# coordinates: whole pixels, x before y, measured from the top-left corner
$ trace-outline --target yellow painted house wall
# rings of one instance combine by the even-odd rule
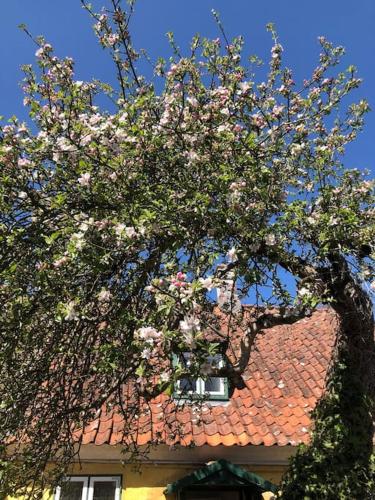
[[[120,466],[105,464],[83,464],[81,469],[76,468],[72,470],[72,474],[95,475],[122,475],[122,495],[121,500],[165,500],[164,490],[168,484],[180,479],[200,468],[191,466],[175,464],[167,465],[143,465],[139,471],[134,470],[131,466]],[[283,469],[278,467],[264,469],[258,466],[250,467],[243,466],[243,468],[251,471],[276,484],[280,482]]]
[[[77,465],[73,466],[70,472],[71,475],[110,475],[122,477],[122,491],[121,500],[167,500],[163,493],[168,483],[171,483],[184,477],[200,467],[191,465],[167,464],[142,465],[139,470],[135,470],[133,466],[127,465],[104,463],[82,463],[81,466]],[[279,484],[283,472],[285,468],[281,466],[247,466],[238,464],[243,468],[259,475],[275,484]],[[42,500],[49,500],[53,498],[52,493],[47,493]],[[264,497],[267,500],[273,496],[265,494]],[[173,500],[174,496],[168,496],[168,500]]]

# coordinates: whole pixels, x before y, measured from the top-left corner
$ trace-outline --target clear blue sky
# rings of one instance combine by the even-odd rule
[[[346,162],[350,166],[374,168],[375,151],[375,0],[315,0],[311,2],[299,0],[139,0],[133,24],[133,31],[136,45],[147,49],[152,57],[169,54],[165,35],[166,31],[174,31],[179,45],[184,48],[195,33],[214,37],[218,35],[211,13],[212,8],[219,11],[229,36],[241,34],[246,38],[246,50],[266,58],[270,47],[270,39],[265,30],[266,23],[273,21],[276,25],[284,48],[288,65],[294,69],[296,81],[308,76],[316,63],[318,51],[317,37],[322,34],[335,43],[344,45],[347,50],[346,65],[355,64],[365,82],[355,97],[366,97],[374,111],[368,116],[366,129],[348,151]],[[0,114],[6,117],[14,115],[25,118],[25,111],[22,105],[22,96],[19,84],[22,77],[20,66],[33,61],[35,49],[32,43],[16,26],[24,22],[34,35],[43,34],[55,47],[58,55],[68,55],[76,59],[76,79],[90,79],[96,77],[109,81],[112,77],[111,64],[95,41],[90,19],[82,9],[79,0],[12,0],[7,2],[3,1],[0,19],[0,58],[2,65],[0,77]],[[106,0],[94,0],[94,4],[104,4]]]

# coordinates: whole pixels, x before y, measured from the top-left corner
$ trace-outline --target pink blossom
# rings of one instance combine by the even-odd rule
[[[99,231],[104,229],[109,226],[109,221],[107,220],[102,220],[98,221],[95,221],[94,225]]]
[[[81,142],[80,140],[82,146],[85,146],[89,144],[92,140],[92,135],[89,134],[87,135],[83,137],[82,136]]]
[[[254,125],[260,128],[262,128],[264,127],[266,123],[263,117],[258,113],[253,115],[252,116],[252,120]]]
[[[64,256],[54,261],[53,266],[56,268],[58,268],[62,266],[66,263],[67,263],[69,259],[68,258],[67,256]]]
[[[29,159],[25,158],[19,158],[18,161],[18,166],[21,167],[26,167],[30,165],[31,163]]]
[[[172,281],[172,285],[177,288],[180,288],[185,286],[185,283],[180,281]]]

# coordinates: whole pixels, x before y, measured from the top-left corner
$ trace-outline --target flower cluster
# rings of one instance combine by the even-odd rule
[[[61,371],[44,367],[63,366],[71,383],[70,419],[55,426],[67,429],[73,420],[81,421],[75,408],[95,408],[97,394],[113,393],[113,380],[135,383],[135,394],[148,398],[167,388],[171,394],[177,375],[171,370],[170,353],[191,352],[201,361],[213,348],[205,338],[206,329],[214,331],[218,314],[241,319],[244,299],[264,305],[310,310],[321,302],[336,304],[334,295],[342,275],[336,271],[340,261],[346,262],[348,283],[355,278],[367,283],[363,290],[373,290],[375,225],[374,184],[366,173],[346,168],[340,157],[360,130],[369,107],[363,100],[336,116],[336,109],[360,83],[353,68],[334,76],[332,71],[343,51],[321,39],[322,52],[318,65],[309,78],[299,83],[283,64],[283,49],[270,26],[274,40],[266,81],[255,80],[251,69],[241,63],[242,38],[227,42],[194,38],[191,56],[179,58],[177,47],[168,64],[160,59],[154,72],[162,79],[158,84],[137,73],[137,54],[132,47],[125,14],[120,8],[95,14],[90,7],[99,41],[114,60],[119,86],[74,80],[74,62],[69,58],[59,59],[46,41],[38,38],[37,69],[26,65],[23,88],[32,126],[14,119],[1,126],[0,159],[0,285],[2,337],[0,358],[25,373],[25,389],[11,379],[11,370],[3,369],[0,428],[10,419],[5,415],[24,415],[38,408],[44,411],[40,421],[49,426],[50,414],[46,394],[50,387],[59,387],[61,395],[69,393],[61,384]],[[287,273],[296,279],[296,293],[284,277]],[[114,107],[102,107],[103,96],[109,96]],[[84,393],[76,393],[77,380],[83,380]],[[193,363],[197,374],[203,363]]]

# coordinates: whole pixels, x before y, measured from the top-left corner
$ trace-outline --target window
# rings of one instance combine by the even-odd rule
[[[57,488],[55,493],[54,500],[120,500],[121,486],[121,480],[119,476],[71,476],[66,478],[62,485]]]
[[[228,400],[228,382],[226,378],[222,377],[194,378],[187,377],[179,380],[175,396],[185,398],[193,396],[205,396],[212,400]],[[207,363],[219,367],[223,365],[222,357],[218,355],[207,359]],[[183,359],[187,366],[189,366],[191,354],[189,353],[183,353]],[[175,361],[177,364],[177,357]]]

